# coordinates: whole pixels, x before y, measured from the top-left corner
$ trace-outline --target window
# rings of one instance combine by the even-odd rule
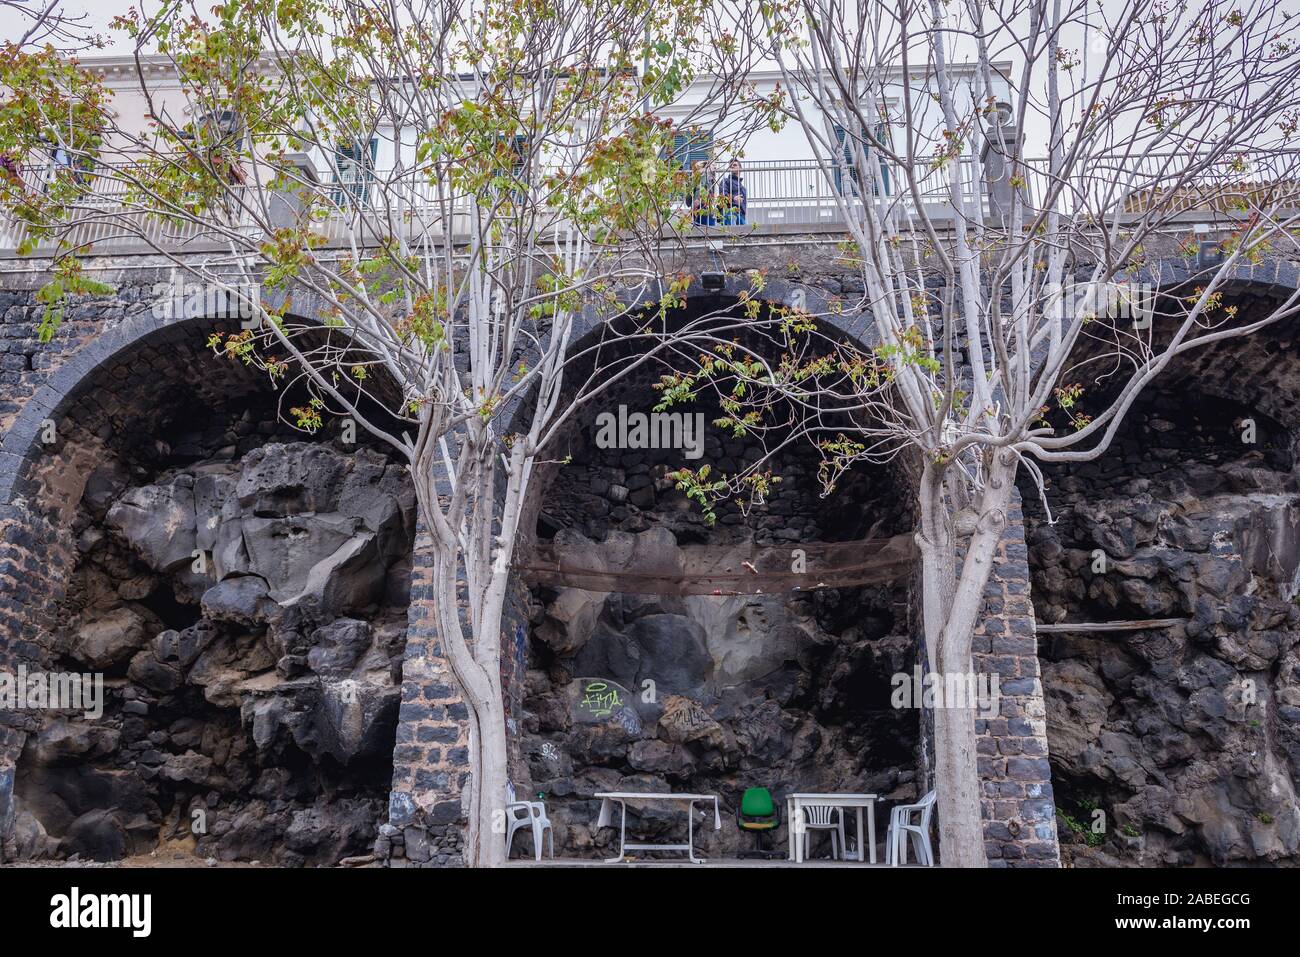
[[[90,157],[69,150],[57,144],[51,144],[47,146],[48,158],[47,172],[44,178],[45,188],[60,175],[69,175],[80,185],[85,185],[94,169],[94,160]],[[66,174],[61,171],[68,170]]]
[[[232,184],[244,184],[245,178],[240,156],[244,138],[244,129],[241,116],[234,110],[221,110],[202,114],[196,127],[199,144],[205,149],[208,160],[216,172],[223,173]]]
[[[334,159],[336,170],[332,199],[337,205],[363,206],[368,204],[369,185],[373,179],[379,139],[372,137],[368,143],[358,140],[342,144],[337,149]]]
[[[512,174],[515,179],[524,183],[528,182],[527,170],[530,160],[529,154],[530,146],[530,137],[525,134],[518,134],[511,138],[510,147],[514,157],[512,165]]]
[[[844,161],[851,183],[849,187],[853,196],[859,196],[859,174],[853,156],[854,142],[847,136],[844,128],[836,123],[834,129],[837,143],[843,154]],[[890,195],[890,171],[882,157],[881,164],[881,181],[877,184],[873,184],[872,195],[879,195],[882,187],[885,195]],[[846,192],[844,182],[845,168],[837,163],[834,172],[834,183],[837,192],[842,194]],[[883,142],[887,135],[887,128],[882,124],[877,126],[873,134],[876,140]],[[865,155],[869,155],[870,147],[865,142],[862,146]]]
[[[712,146],[712,134],[708,131],[693,129],[679,132],[674,135],[672,152],[673,165],[690,170],[695,162],[708,162],[711,156]]]
[[[707,165],[710,160],[712,151],[712,135],[710,131],[690,127],[674,134],[671,157],[667,157],[673,167],[691,173],[696,163]],[[702,183],[689,182],[682,192],[674,195],[674,201],[694,204],[701,196],[712,193],[707,173]]]
[[[228,110],[209,112],[203,116],[201,122],[204,129],[204,138],[207,145],[217,146],[236,152],[242,150],[244,130],[241,117],[236,111]]]

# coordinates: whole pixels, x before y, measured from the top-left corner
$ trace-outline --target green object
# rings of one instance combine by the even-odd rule
[[[752,857],[769,858],[784,856],[779,852],[764,847],[764,835],[778,828],[781,822],[778,804],[774,801],[773,796],[767,788],[755,787],[744,791],[738,804],[736,814],[737,825],[741,830],[754,833],[757,844],[755,850],[739,853],[740,858]]]
[[[774,815],[774,805],[771,794],[766,788],[749,788],[743,794],[741,804],[741,815],[748,817],[768,817]]]

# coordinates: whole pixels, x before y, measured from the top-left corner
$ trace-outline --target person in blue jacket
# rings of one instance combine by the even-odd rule
[[[746,225],[747,207],[747,190],[744,184],[739,161],[734,159],[730,162],[728,171],[715,186],[721,212],[721,225]]]

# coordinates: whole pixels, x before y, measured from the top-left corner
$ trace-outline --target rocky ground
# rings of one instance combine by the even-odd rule
[[[93,722],[72,714],[51,715],[28,742],[19,764],[17,838],[22,858],[144,859],[161,846],[188,848],[200,860],[320,865],[368,852],[386,810],[405,636],[414,507],[404,470],[369,448],[345,452],[323,444],[276,441],[242,453],[233,444],[161,472],[142,485],[127,468],[109,462],[91,479],[79,519],[80,559],[58,642],[61,669],[106,675],[106,716]]]
[[[1168,395],[1134,411],[1114,454],[1099,463],[1051,471],[1048,499],[1058,521],[1050,525],[1033,489],[1024,487],[1035,606],[1040,623],[1178,618],[1177,625],[1137,631],[1041,635],[1040,650],[1063,861],[1077,866],[1291,864],[1300,860],[1300,609],[1296,608],[1300,499],[1284,432],[1262,417],[1221,402]],[[1242,442],[1247,417],[1257,422],[1256,442]]]

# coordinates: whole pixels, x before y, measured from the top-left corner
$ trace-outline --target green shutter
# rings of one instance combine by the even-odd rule
[[[849,140],[845,130],[840,124],[834,124],[834,131],[838,147],[842,151],[845,164],[848,168],[852,195],[859,196],[859,174],[853,161],[852,150],[853,145]],[[878,196],[880,187],[883,184],[885,194],[890,195],[890,182],[888,166],[882,161],[881,170],[881,184],[873,184],[872,194]],[[837,164],[834,171],[834,180],[836,191],[842,194],[846,191],[843,181],[843,168]],[[886,129],[883,124],[876,128],[875,135],[877,140],[883,140],[886,134]],[[864,151],[868,156],[870,148],[864,144]]]
[[[368,191],[377,158],[378,137],[371,137],[368,143],[357,140],[339,145],[336,152],[336,184],[333,192],[333,201],[338,204],[365,205],[368,201]]]

